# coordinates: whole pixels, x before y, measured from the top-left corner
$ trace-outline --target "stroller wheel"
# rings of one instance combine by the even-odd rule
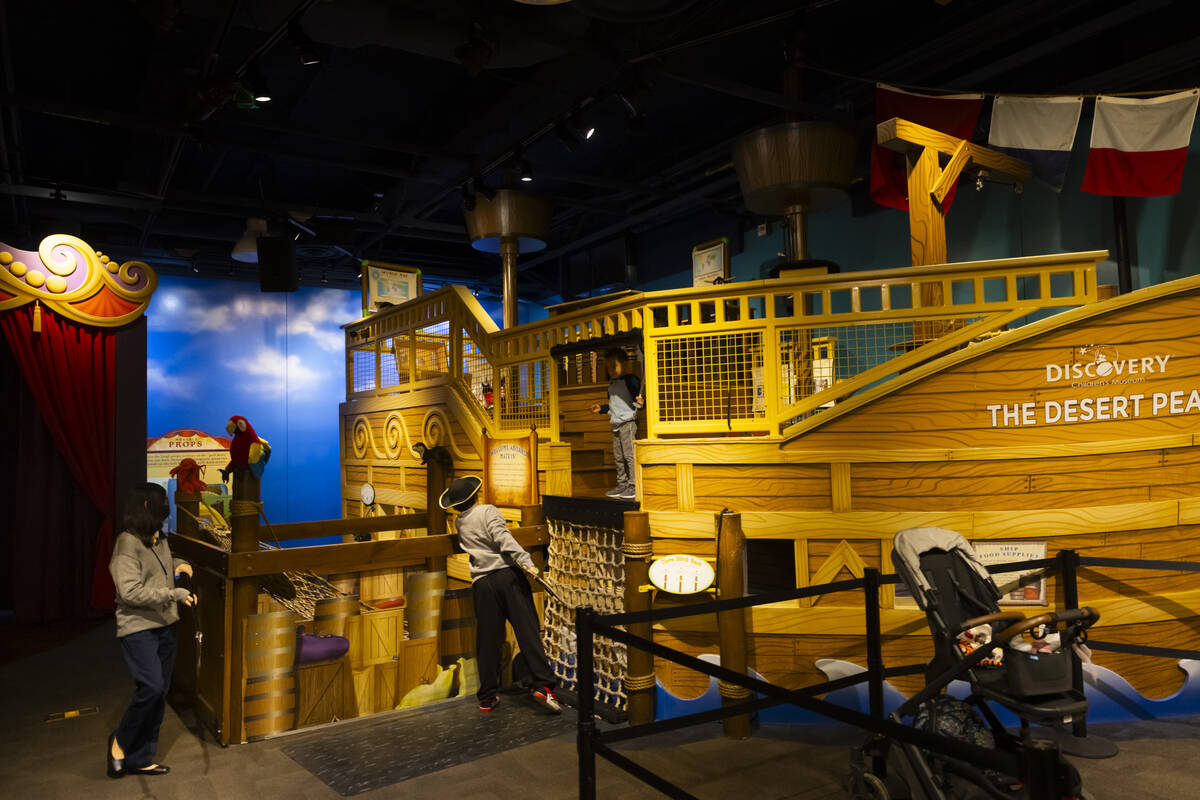
[[[890,800],[890,795],[883,781],[873,774],[869,773],[862,774],[863,786],[869,789],[870,793],[870,800]]]

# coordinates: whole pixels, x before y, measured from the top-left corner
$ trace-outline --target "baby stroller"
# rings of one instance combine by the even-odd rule
[[[967,739],[962,730],[977,724],[972,743],[1014,753],[1031,746],[1030,723],[1058,727],[1085,717],[1089,702],[1073,685],[1073,645],[1086,641],[1086,629],[1099,619],[1097,611],[1087,607],[1026,618],[1021,612],[999,609],[1000,591],[968,542],[956,532],[937,528],[918,528],[901,531],[894,539],[893,565],[926,616],[934,642],[934,656],[925,669],[926,687],[890,715],[896,723],[915,716],[919,728]],[[891,761],[902,782],[868,773],[867,763],[886,764],[890,742],[875,740],[857,753],[852,765],[852,786],[859,798],[895,798],[907,796],[918,800],[963,797],[1023,797],[1019,781],[945,756],[928,754],[909,743],[897,743],[900,751]],[[1075,769],[1061,761],[1059,785],[1069,787],[1064,797],[1083,797]],[[1020,719],[1021,735],[1009,734],[987,703],[996,702]],[[940,695],[956,679],[968,681],[972,691],[965,704]],[[957,728],[938,726],[939,706],[959,705]],[[979,722],[971,707],[988,723]]]

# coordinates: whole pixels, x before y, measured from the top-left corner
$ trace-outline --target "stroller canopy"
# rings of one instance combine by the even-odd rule
[[[933,527],[903,529],[895,536],[893,544],[893,564],[901,569],[901,573],[922,610],[927,607],[930,591],[933,587],[921,569],[920,558],[922,554],[932,550],[940,550],[949,554],[956,554],[999,596],[989,572],[979,561],[971,545],[958,533],[950,530]]]

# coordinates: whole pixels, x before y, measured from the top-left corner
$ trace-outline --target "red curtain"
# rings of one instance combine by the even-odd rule
[[[29,305],[0,314],[0,326],[46,427],[79,486],[99,511],[101,522],[94,535],[91,602],[96,609],[110,612],[114,607],[114,588],[107,568],[113,545],[113,475],[115,456],[115,331],[78,324],[43,309],[40,333],[33,333],[33,307]],[[56,502],[54,497],[44,497],[46,503]]]

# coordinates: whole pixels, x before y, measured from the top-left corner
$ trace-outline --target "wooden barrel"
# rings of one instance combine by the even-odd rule
[[[457,662],[459,658],[470,659],[475,656],[476,638],[476,624],[472,587],[447,589],[442,599],[439,650],[442,667],[448,668]]]
[[[316,601],[311,633],[319,635],[332,635],[345,636],[347,618],[359,614],[359,597],[355,595],[333,598],[324,598]]]
[[[442,597],[446,589],[447,577],[444,571],[435,572],[416,572],[408,574],[405,581],[405,590],[409,638],[424,638],[438,636],[440,624]]]
[[[243,711],[244,738],[251,740],[294,728],[296,723],[297,699],[294,665],[296,646],[296,628],[292,613],[288,611],[250,615],[246,618],[245,641],[245,666],[246,680]]]

